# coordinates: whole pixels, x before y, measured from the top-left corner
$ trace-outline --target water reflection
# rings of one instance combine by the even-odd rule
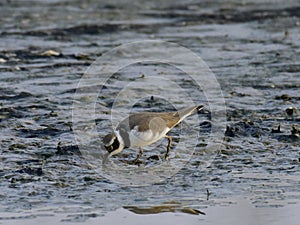
[[[183,206],[183,205],[177,202],[170,202],[168,203],[163,203],[162,205],[145,207],[135,206],[124,206],[123,208],[128,210],[137,214],[156,214],[160,213],[171,212],[173,213],[178,212],[195,215],[199,215],[200,214],[205,215],[205,213],[199,210]]]

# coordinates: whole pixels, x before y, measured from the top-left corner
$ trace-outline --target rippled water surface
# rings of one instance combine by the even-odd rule
[[[229,224],[240,220],[222,221],[217,212],[225,212],[224,216],[234,217],[237,206],[244,209],[246,221],[258,215],[265,224],[277,224],[271,218],[280,211],[282,222],[296,225],[299,218],[295,212],[299,208],[300,192],[300,112],[300,5],[298,1],[211,1],[156,1],[111,1],[104,3],[97,1],[37,1],[25,1],[9,0],[0,2],[0,151],[0,224],[33,224],[39,221],[51,222],[120,223],[133,224],[143,218],[164,219],[168,225],[171,221],[188,221],[192,224],[208,223],[217,217],[220,224]],[[224,137],[219,149],[207,148],[213,139],[208,138],[213,129],[211,105],[219,99],[209,99],[203,90],[184,71],[167,64],[156,62],[138,63],[124,67],[112,76],[104,86],[93,79],[88,80],[88,85],[78,93],[78,83],[93,62],[108,51],[123,44],[149,39],[172,42],[191,50],[203,59],[217,78],[226,103],[226,123],[218,124],[223,129]],[[129,103],[133,105],[130,111],[155,111],[174,110],[173,102],[179,108],[186,106],[188,101],[207,105],[206,109],[191,117],[169,133],[173,136],[173,147],[169,161],[164,161],[163,156],[167,142],[161,141],[145,150],[140,166],[129,164],[136,152],[128,149],[113,157],[104,169],[101,163],[102,152],[100,138],[104,136],[118,119],[110,121],[111,107]],[[93,131],[89,126],[85,107],[77,108],[77,121],[72,120],[73,101],[89,102],[91,96],[95,96],[95,126]],[[142,177],[153,176],[153,170],[164,178],[145,186],[134,185],[137,173]],[[153,87],[164,87],[163,79],[175,81],[158,93],[153,93]],[[133,90],[131,96],[119,94],[126,86]],[[163,176],[164,172],[179,165],[182,170],[170,170],[170,176]],[[154,46],[143,51],[150,53],[156,50]],[[120,118],[128,112],[119,110]],[[187,135],[192,129],[197,129],[197,133]],[[179,85],[181,93],[176,91],[174,84]],[[81,140],[75,131],[82,130]],[[121,220],[133,216],[131,222]],[[119,52],[124,58],[128,52]],[[139,100],[132,103],[132,96]],[[215,152],[212,157],[209,151]]]

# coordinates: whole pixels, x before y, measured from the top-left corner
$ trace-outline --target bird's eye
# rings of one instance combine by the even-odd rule
[[[106,150],[109,152],[111,152],[113,150],[113,146],[111,145],[109,146],[105,146]]]

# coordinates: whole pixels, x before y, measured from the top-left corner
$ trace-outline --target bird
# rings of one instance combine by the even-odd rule
[[[107,151],[103,158],[103,165],[108,158],[121,152],[125,148],[138,148],[139,152],[136,158],[133,162],[137,164],[139,160],[143,153],[142,147],[147,146],[163,138],[167,138],[168,140],[167,150],[165,156],[166,161],[169,157],[169,154],[172,141],[172,137],[167,135],[168,132],[183,120],[190,115],[203,109],[203,105],[196,106],[185,108],[178,111],[164,112],[142,112],[130,114],[130,115],[121,121],[113,132],[108,134],[103,137],[102,142],[104,146]]]

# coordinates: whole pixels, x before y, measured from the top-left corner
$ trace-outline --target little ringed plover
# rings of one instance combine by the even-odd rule
[[[184,119],[188,116],[202,109],[205,106],[201,105],[200,106],[196,106],[182,109],[182,110],[170,112],[144,112],[132,114],[120,122],[116,128],[113,133],[108,134],[102,139],[104,146],[108,152],[104,155],[103,164],[110,157],[119,153],[125,148],[132,148],[136,147],[139,148],[139,153],[134,162],[137,163],[139,158],[143,155],[143,151],[142,147],[149,145],[159,140],[164,137],[168,139],[167,151],[165,155],[166,160],[168,158],[172,140],[172,137],[167,135],[167,133]]]

